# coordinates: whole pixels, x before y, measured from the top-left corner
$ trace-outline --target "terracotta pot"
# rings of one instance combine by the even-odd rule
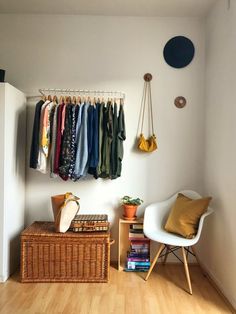
[[[123,204],[124,213],[124,217],[128,219],[131,219],[135,217],[136,215],[137,207],[138,207],[137,205],[133,205]]]

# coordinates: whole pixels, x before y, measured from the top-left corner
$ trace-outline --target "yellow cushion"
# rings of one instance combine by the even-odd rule
[[[166,223],[164,227],[166,231],[180,235],[186,238],[192,238],[196,235],[198,228],[199,220],[203,213],[205,213],[212,198],[208,197],[199,199],[192,199],[180,193],[179,193],[175,202],[171,210]]]

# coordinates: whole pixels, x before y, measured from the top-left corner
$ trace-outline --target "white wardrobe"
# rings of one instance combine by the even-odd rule
[[[6,281],[10,274],[15,271],[19,265],[20,259],[20,232],[24,229],[25,195],[25,163],[26,119],[26,98],[23,93],[7,83],[0,83],[0,282]]]

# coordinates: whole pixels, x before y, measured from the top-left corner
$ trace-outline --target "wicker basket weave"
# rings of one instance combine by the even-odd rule
[[[77,232],[89,232],[104,231],[108,231],[109,229],[108,215],[76,215],[74,219],[72,221],[70,227],[72,231]]]
[[[35,222],[21,233],[21,282],[107,282],[109,279],[110,253],[110,232],[85,233],[76,233],[68,231],[64,234],[54,233],[54,224],[50,222]]]

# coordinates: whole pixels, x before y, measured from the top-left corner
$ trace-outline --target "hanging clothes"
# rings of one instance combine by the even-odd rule
[[[119,177],[121,176],[122,166],[122,162],[124,154],[124,152],[123,143],[126,138],[126,137],[125,118],[123,105],[121,103],[119,111],[118,124],[118,139],[117,148],[118,160],[117,177]]]
[[[98,161],[99,159],[95,175],[93,176],[96,178],[98,178],[102,171],[101,169],[102,163],[102,155],[103,137],[103,129],[104,125],[103,120],[104,108],[105,104],[103,101],[100,105],[98,114],[98,118],[99,122],[98,123],[98,130],[99,134],[98,139],[99,139],[98,144],[99,142],[98,151],[98,157],[99,155]]]
[[[46,173],[48,167],[50,171],[51,178],[59,177],[66,181],[69,179],[76,181],[91,175],[95,178],[107,178],[114,179],[118,178],[121,174],[123,155],[123,142],[126,137],[123,105],[120,105],[119,112],[117,103],[110,101],[100,103],[100,101],[92,103],[90,100],[77,103],[75,99],[72,103],[70,97],[66,97],[66,103],[63,96],[58,105],[53,97],[54,101],[48,100],[45,101],[41,100],[36,104],[34,118],[30,155],[30,167],[36,169],[42,173]]]
[[[87,159],[88,167],[89,167],[91,156],[93,141],[93,130],[94,132],[93,125],[94,121],[93,120],[93,116],[94,106],[92,105],[90,105],[88,109],[87,127],[88,149],[88,161]]]
[[[110,177],[111,179],[115,179],[117,178],[118,164],[118,157],[119,159],[118,152],[118,118],[117,105],[115,102],[114,106],[113,115],[113,139],[111,145],[110,164]]]
[[[62,123],[64,124],[61,129],[62,136],[61,147],[60,158],[59,175],[64,181],[68,180],[69,176],[69,171],[71,163],[73,156],[71,149],[72,133],[72,104],[66,104],[63,109],[62,112]],[[64,117],[63,116],[63,111],[65,112]]]
[[[100,103],[96,103],[92,108],[94,108],[90,111],[92,111],[92,121],[91,120],[92,127],[91,125],[92,130],[90,134],[89,139],[91,146],[89,146],[89,153],[90,151],[89,158],[89,166],[88,173],[96,177],[96,171],[99,161],[99,117]]]
[[[87,126],[88,120],[87,122],[88,114],[88,108],[90,104],[86,102],[83,106],[82,110],[81,119],[81,124],[78,136],[77,148],[75,166],[75,172],[74,170],[75,178],[76,180],[80,179],[80,178],[85,176],[87,172],[87,166],[86,168],[88,156],[88,143],[87,130]]]
[[[79,108],[80,109],[78,105],[74,105],[72,108],[72,112],[71,137],[70,149],[71,151],[71,158],[70,160],[69,173],[68,175],[72,180],[74,171],[75,166],[76,152],[77,145],[76,144],[76,125],[78,117],[79,112]]]
[[[63,103],[59,105],[57,116],[57,125],[56,140],[55,151],[54,168],[54,174],[59,174],[60,158],[61,145],[62,137],[61,130],[62,116],[62,112],[65,105],[64,103]]]
[[[44,103],[45,103],[44,100],[40,100],[36,105],[35,111],[34,118],[33,128],[31,145],[30,158],[30,168],[36,169],[38,164],[39,143],[39,135],[40,125],[41,109]]]
[[[52,104],[50,100],[47,100],[43,105],[41,109],[40,121],[39,138],[39,148],[38,159],[37,170],[45,174],[47,173],[47,167],[48,147],[48,141],[49,137],[47,132],[49,131],[49,116],[51,104]]]
[[[58,110],[59,106],[57,105],[56,104],[53,114],[54,115],[50,118],[52,119],[51,132],[51,146],[50,163],[50,175],[53,179],[54,178],[58,176],[55,172],[54,174],[54,167],[55,157],[56,149],[57,131],[57,120]]]
[[[108,102],[106,107],[103,108],[103,137],[102,150],[101,157],[102,161],[101,166],[101,172],[99,176],[103,178],[105,178],[109,177],[110,173],[110,159],[111,145],[113,137],[113,109],[111,103],[112,102]]]
[[[75,172],[76,162],[77,155],[79,152],[77,154],[78,143],[80,131],[82,119],[82,116],[84,103],[83,103],[79,105],[79,110],[77,111],[77,115],[75,115],[76,120],[75,137],[74,153],[74,157],[71,164],[71,172],[72,172],[71,176],[72,180],[76,181],[77,180],[77,176]]]

